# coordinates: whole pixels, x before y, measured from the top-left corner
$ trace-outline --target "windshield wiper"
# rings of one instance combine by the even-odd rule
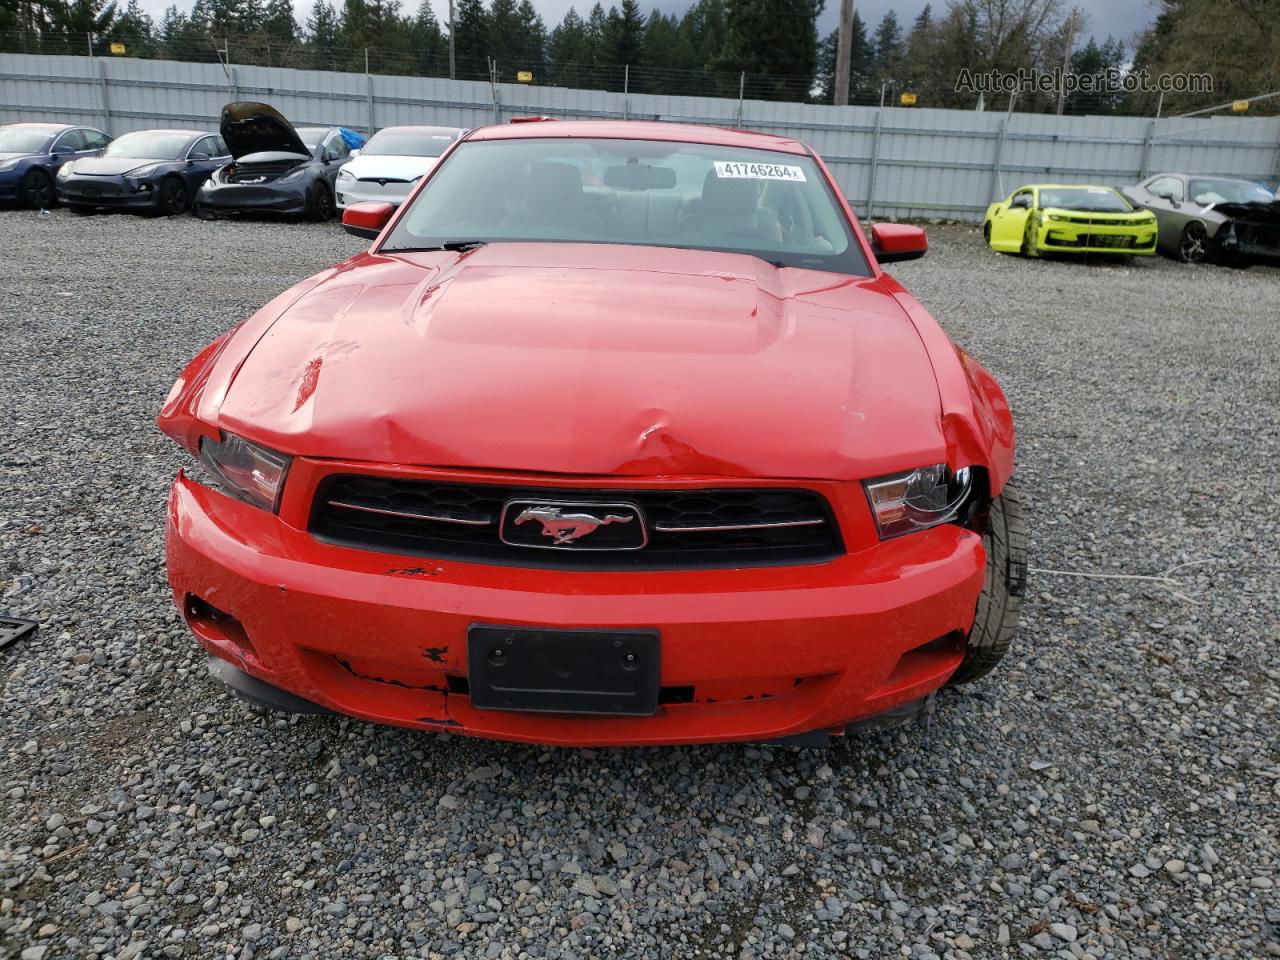
[[[442,251],[465,252],[487,245],[488,241],[472,239],[470,240],[459,240],[447,241],[439,245],[415,247],[395,247],[385,248],[382,252],[388,253],[403,252],[425,252]]]

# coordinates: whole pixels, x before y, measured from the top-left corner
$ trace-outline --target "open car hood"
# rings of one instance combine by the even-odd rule
[[[256,102],[234,102],[223,107],[220,125],[220,132],[232,156],[237,160],[246,155],[263,152],[278,151],[309,157],[312,152],[301,140],[292,124],[274,108],[267,104]]]

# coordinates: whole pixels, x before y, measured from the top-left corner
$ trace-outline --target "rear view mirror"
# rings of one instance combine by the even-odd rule
[[[898,262],[916,259],[924,256],[928,248],[926,233],[922,228],[904,224],[885,223],[875,225],[872,229],[872,246],[877,259],[880,263]]]
[[[604,181],[607,186],[618,189],[637,190],[660,189],[670,189],[675,187],[677,180],[675,169],[634,163],[606,167],[604,174]]]
[[[395,211],[395,207],[389,203],[377,202],[362,202],[350,205],[343,211],[342,220],[343,229],[352,235],[372,240],[377,237],[390,220]]]

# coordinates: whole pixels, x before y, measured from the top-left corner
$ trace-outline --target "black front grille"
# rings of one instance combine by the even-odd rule
[[[844,551],[837,524],[826,499],[812,490],[763,488],[653,490],[571,489],[435,482],[338,474],[325,480],[317,491],[309,530],[324,541],[383,552],[522,566],[611,569],[778,565],[828,561]],[[591,549],[593,544],[603,548],[634,529],[628,521],[597,528],[600,532],[556,548],[548,538],[545,546],[527,546],[529,526],[524,527],[516,545],[501,540],[503,512],[509,500],[572,504],[601,515],[609,513],[607,504],[631,504],[638,508],[648,539],[639,549]]]

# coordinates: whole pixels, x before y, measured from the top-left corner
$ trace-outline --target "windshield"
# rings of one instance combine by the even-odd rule
[[[1275,195],[1259,185],[1244,181],[1216,179],[1191,179],[1189,195],[1196,204],[1203,206],[1222,203],[1270,203],[1276,200]]]
[[[0,153],[41,153],[46,152],[56,132],[43,129],[35,129],[14,125],[0,127]]]
[[[299,138],[306,147],[314,151],[325,135],[328,131],[328,128],[298,128],[296,131]]]
[[[1083,187],[1079,188],[1041,188],[1040,193],[1040,208],[1056,207],[1068,210],[1123,213],[1131,212],[1132,208],[1120,194],[1108,188],[1100,187]]]
[[[438,157],[456,138],[456,134],[438,130],[386,129],[374,135],[361,150],[363,156],[395,156]]]
[[[382,252],[428,248],[459,241],[528,241],[633,244],[749,253],[773,264],[866,275],[870,270],[825,179],[809,156],[723,146],[650,140],[558,138],[464,141],[436,171],[383,245]]]
[[[177,160],[183,157],[192,137],[184,133],[171,133],[144,131],[124,135],[113,141],[106,149],[103,155],[113,157],[159,160]]]

